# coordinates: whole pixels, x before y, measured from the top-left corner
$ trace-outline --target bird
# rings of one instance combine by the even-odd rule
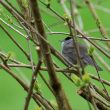
[[[69,62],[75,65],[79,64],[77,62],[77,58],[79,58],[77,54],[73,40],[71,37],[66,37],[65,39],[60,42],[62,42],[61,45],[62,48],[61,53]],[[102,71],[102,68],[99,66],[97,64],[95,60],[93,62],[93,60],[89,54],[88,55],[88,50],[86,45],[82,44],[81,44],[78,42],[76,42],[76,44],[79,49],[79,54],[81,62],[84,68],[88,65],[90,65],[97,68],[98,71]],[[70,66],[69,63],[68,65]]]

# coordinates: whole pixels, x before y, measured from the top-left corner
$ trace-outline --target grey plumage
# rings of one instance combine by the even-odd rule
[[[67,37],[64,41],[63,39],[62,46],[62,54],[67,60],[73,64],[77,64],[77,57],[76,50],[73,43],[73,39],[70,38],[72,37]],[[97,65],[95,61],[93,61],[93,60],[88,54],[87,47],[86,46],[81,44],[77,42],[77,46],[79,47],[79,51],[82,64],[84,67],[88,65],[95,66],[96,65],[97,69],[100,71],[103,69]],[[94,64],[95,62],[95,65]]]

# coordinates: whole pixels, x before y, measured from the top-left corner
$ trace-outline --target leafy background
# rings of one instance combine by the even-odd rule
[[[16,81],[16,80],[12,78],[9,74],[0,69],[0,110],[22,110],[24,106],[25,100],[27,94],[23,89]],[[62,74],[58,73],[58,76],[62,83],[69,100],[69,101],[74,109],[75,110],[81,110],[79,109],[85,110],[89,110],[88,105],[86,101],[84,99],[77,95],[77,92],[78,88],[69,81]],[[25,63],[29,63],[25,57],[21,52],[13,43],[4,32],[0,27],[0,51],[2,51],[7,54],[11,54],[11,56]],[[50,27],[51,31],[60,32],[69,32],[64,22],[63,22],[44,6],[43,5],[39,3],[42,15],[43,21]],[[96,23],[95,22],[93,18],[86,5],[82,3],[82,0],[77,0],[78,4],[83,6],[83,7],[79,9],[80,14],[82,18],[84,25],[84,31],[88,31],[93,29],[97,29]],[[63,35],[48,35],[48,39],[51,44],[59,51],[61,51],[60,42],[63,39],[67,36]],[[45,97],[55,104],[55,102],[54,98],[47,88],[39,76],[38,80],[40,88],[44,97]],[[110,13],[107,13],[101,10],[96,9],[99,17],[106,28],[110,28]],[[28,45],[26,39],[23,38],[18,34],[9,28],[4,24],[1,22],[4,25],[17,41],[23,46],[27,52],[28,50]],[[23,79],[27,81],[28,84],[31,77],[32,73],[33,72],[28,69],[22,69],[17,68],[13,69],[19,76],[25,78]],[[2,14],[0,14],[0,18],[4,19],[6,22],[10,23],[8,19],[8,17],[12,19],[13,23],[18,24],[11,14],[8,12],[0,5],[0,9]],[[51,7],[62,16],[65,14],[60,4],[58,4],[55,0],[51,0]],[[110,1],[108,0],[91,0],[96,6],[96,3],[101,1],[100,5],[110,10]],[[101,77],[105,79],[110,81],[109,73],[108,73],[104,67],[102,72],[100,72]],[[32,51],[34,61],[37,62],[37,56],[34,48],[34,44],[30,43]],[[29,110],[35,110],[37,106],[34,102],[32,98],[31,103],[29,107]],[[101,37],[100,33],[98,32],[94,32],[96,33],[91,33],[88,35],[95,37]],[[92,67],[87,67],[87,71],[93,74],[95,74],[95,69]],[[61,67],[65,67],[57,59],[53,56],[54,61]],[[99,52],[99,53],[103,58],[104,60],[110,64],[108,59]],[[17,7],[18,7],[16,1],[17,0],[12,0],[11,2]],[[47,72],[42,72],[42,73],[49,81],[48,77]],[[95,81],[93,82],[98,85],[100,87],[102,87],[100,83],[99,83]],[[102,67],[104,66],[98,63],[100,63],[100,62],[97,63]],[[110,91],[110,88],[107,86],[108,91]],[[104,43],[102,42],[99,44],[101,45]],[[66,4],[69,6],[69,3]],[[110,31],[109,34],[110,36]]]

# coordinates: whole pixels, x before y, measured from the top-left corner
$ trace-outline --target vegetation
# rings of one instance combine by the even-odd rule
[[[6,0],[0,0],[0,89],[0,104],[0,109],[5,110],[18,110],[22,109],[27,110],[79,110],[110,110],[110,95],[109,90],[110,82],[109,75],[110,69],[109,65],[110,55],[110,47],[109,28],[110,24],[109,22],[110,12],[109,6],[110,2],[109,0],[103,1],[105,0],[12,0],[14,1]],[[68,36],[71,36],[75,43],[76,52],[78,57],[77,61],[77,65],[71,64],[61,53],[61,41]],[[77,41],[88,47],[88,55],[92,58],[93,62],[96,61],[98,65],[100,65],[103,71],[98,71],[97,67],[94,62],[94,67],[89,66],[85,67],[81,66],[81,59],[78,50]]]

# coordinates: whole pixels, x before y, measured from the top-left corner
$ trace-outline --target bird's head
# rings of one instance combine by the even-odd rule
[[[66,37],[65,39],[61,40],[61,44],[63,48],[64,43],[68,42],[67,43],[71,40],[71,37]]]

